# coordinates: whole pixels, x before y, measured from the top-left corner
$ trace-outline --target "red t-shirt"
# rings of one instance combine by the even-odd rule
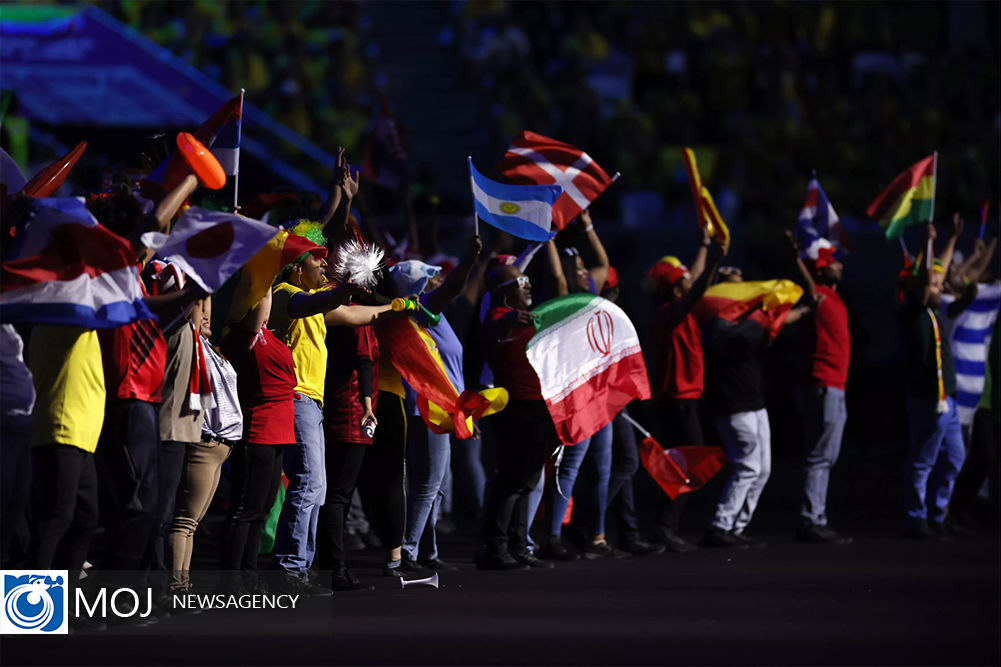
[[[122,399],[133,399],[156,403],[160,402],[166,363],[166,342],[157,323],[151,320],[141,320],[113,329],[101,330],[98,334],[101,346],[107,395],[109,400]]]
[[[704,389],[704,367],[703,352],[700,329],[694,317],[689,311],[679,323],[672,319],[670,310],[674,304],[666,303],[658,310],[655,333],[657,344],[656,387],[661,398],[682,399],[697,399],[701,397]]]
[[[481,344],[485,358],[493,373],[495,386],[507,388],[511,400],[537,400],[542,399],[540,383],[537,374],[528,361],[525,350],[527,344],[537,330],[532,326],[513,325],[503,337],[498,334],[498,320],[514,310],[507,307],[497,307],[490,310],[487,314],[481,330]]]
[[[237,388],[244,419],[243,441],[254,444],[275,445],[295,443],[293,394],[297,383],[293,359],[290,349],[266,327],[262,328],[260,336],[254,335],[239,325],[235,325],[225,339],[223,346],[224,354],[237,371]]]
[[[336,442],[349,443],[372,444],[372,439],[361,433],[361,420],[365,412],[359,394],[357,365],[359,360],[366,360],[372,363],[372,391],[373,411],[376,407],[378,393],[376,368],[379,360],[379,347],[372,326],[355,327],[337,326],[328,326],[326,340],[328,351],[325,389],[324,420],[327,430],[327,444]]]
[[[812,335],[808,336],[806,348],[808,356],[809,380],[812,386],[845,389],[850,359],[850,341],[847,312],[843,302],[835,290],[829,287],[817,285],[817,292],[825,297],[821,302],[813,315]]]

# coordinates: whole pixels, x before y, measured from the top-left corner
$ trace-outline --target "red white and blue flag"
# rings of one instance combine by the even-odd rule
[[[409,181],[410,169],[408,158],[401,141],[386,99],[382,98],[380,105],[380,110],[375,119],[372,135],[363,158],[361,175],[376,184],[391,189],[397,189]]]
[[[840,253],[850,248],[848,238],[837,214],[819,183],[814,171],[808,185],[806,198],[797,220],[797,237],[803,254],[816,239],[821,238],[830,241]]]
[[[35,200],[30,218],[16,230],[17,245],[12,249],[11,260],[3,262],[0,277],[0,321],[7,323],[24,323],[78,326],[93,329],[115,328],[137,320],[155,319],[144,303],[134,251],[129,242],[100,225],[88,210],[82,198],[45,198]]]
[[[594,201],[614,180],[584,151],[569,144],[548,138],[530,131],[522,131],[513,141],[505,156],[497,166],[497,171],[513,184],[526,185],[560,185],[564,192],[553,205],[553,222],[558,229],[562,229]]]
[[[194,132],[195,138],[212,151],[227,175],[235,175],[239,173],[239,149],[242,131],[243,92],[226,102]],[[190,171],[179,152],[175,150],[150,174],[148,180],[162,184],[165,195],[174,189]]]

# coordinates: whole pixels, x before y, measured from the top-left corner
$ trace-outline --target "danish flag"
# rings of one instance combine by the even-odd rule
[[[563,187],[564,192],[553,205],[553,222],[558,229],[562,229],[597,198],[614,180],[584,151],[571,145],[528,131],[522,131],[513,141],[505,156],[497,166],[497,170],[513,184],[526,185],[548,185],[555,184]]]

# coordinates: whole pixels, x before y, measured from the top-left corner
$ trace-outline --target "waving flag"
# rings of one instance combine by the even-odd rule
[[[93,329],[115,328],[136,320],[155,319],[143,301],[135,255],[129,242],[101,226],[86,208],[83,198],[51,198],[36,200],[31,218],[16,232],[17,246],[13,249],[12,260],[3,262],[0,277],[0,319],[5,323],[29,323],[77,326]]]
[[[417,406],[426,424],[436,433],[455,433],[458,438],[465,439],[472,436],[472,420],[498,412],[507,405],[508,395],[504,388],[485,389],[478,393],[466,390],[460,394],[449,379],[436,344],[425,329],[409,318],[393,318],[378,321],[376,332],[380,342],[380,349],[417,395]]]
[[[803,288],[789,280],[770,280],[766,281],[731,282],[718,283],[709,287],[697,305],[693,314],[698,320],[705,321],[717,317],[734,322],[747,318],[760,324],[773,340],[778,335],[791,307],[802,297]]]
[[[177,266],[208,293],[214,292],[277,234],[277,230],[265,223],[235,214],[191,207],[182,214],[169,236],[150,231],[142,235],[144,245],[155,250],[158,256]]]
[[[866,209],[867,214],[885,228],[886,239],[892,240],[901,236],[906,226],[932,221],[933,217],[935,189],[937,156],[937,152],[913,165],[896,177],[890,184]]]
[[[228,175],[238,174],[239,164],[239,143],[241,135],[241,122],[243,93],[229,100],[221,107],[193,133],[196,139],[210,149],[215,148],[214,144],[225,136],[224,144],[220,144],[217,157]],[[181,155],[175,150],[150,175],[149,180],[161,183],[165,194],[173,190],[185,177],[190,171]]]
[[[573,294],[550,300],[532,311],[540,319],[536,333],[525,347],[528,360],[539,377],[542,393],[562,444],[572,445],[592,435],[609,422],[633,399],[645,400],[651,396],[646,369],[636,331],[627,315],[611,301],[589,294]]]
[[[410,166],[387,101],[384,96],[380,103],[380,110],[375,119],[372,135],[363,158],[361,175],[376,184],[391,189],[398,189],[409,179]]]
[[[800,246],[804,252],[811,242],[818,238],[822,238],[832,242],[836,247],[849,248],[847,236],[838,216],[819,183],[814,171],[807,187],[806,198],[797,220],[797,235]]]
[[[957,390],[956,397],[957,411],[961,424],[971,425],[984,388],[987,357],[995,322],[1001,305],[1001,281],[978,284],[977,294],[972,303],[956,318],[950,339],[955,365]],[[942,294],[941,312],[945,313],[948,307],[955,299],[954,295]]]
[[[554,140],[533,132],[522,131],[513,141],[504,158],[497,166],[497,170],[512,183],[522,185],[557,185],[563,188],[563,192],[553,205],[552,220],[558,229],[562,229],[593,202],[614,180],[584,151],[569,144]]]
[[[698,224],[724,248],[729,248],[730,236],[728,228],[721,217],[709,191],[702,183],[694,152],[691,148],[683,147],[682,154],[689,182],[697,217]]]
[[[477,216],[487,223],[516,237],[532,241],[547,241],[551,236],[550,231],[553,219],[553,204],[563,192],[562,186],[554,185],[510,185],[498,183],[487,178],[476,170],[470,157],[468,158],[471,180],[471,184]]]

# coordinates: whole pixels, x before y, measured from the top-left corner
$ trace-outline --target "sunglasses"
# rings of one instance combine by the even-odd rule
[[[496,287],[500,288],[517,283],[518,288],[530,287],[530,281],[528,277],[524,275],[521,275],[516,278],[501,283]]]

